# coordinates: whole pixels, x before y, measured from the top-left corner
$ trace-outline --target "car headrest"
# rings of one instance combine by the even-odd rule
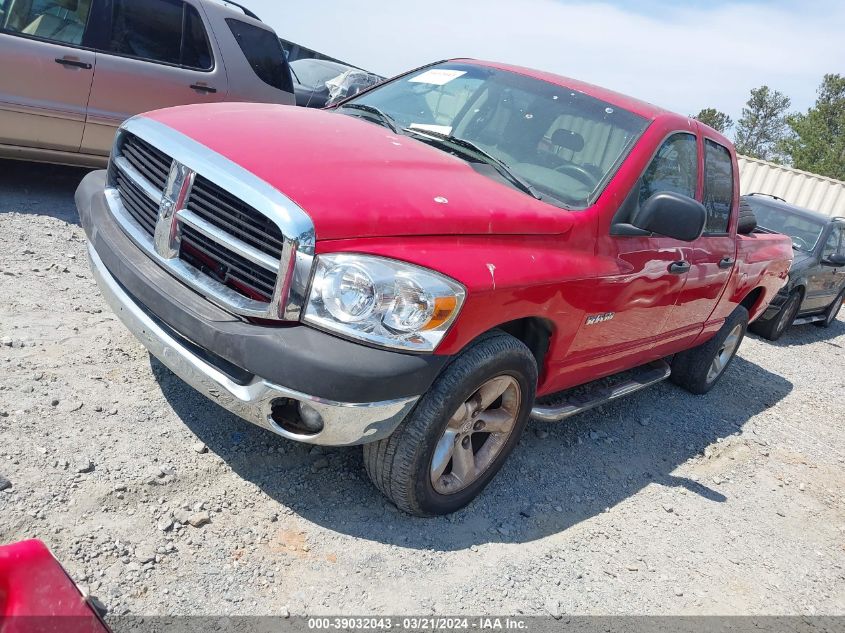
[[[583,136],[577,133],[563,129],[558,129],[552,134],[551,141],[552,144],[575,152],[581,151],[584,147],[585,142]]]

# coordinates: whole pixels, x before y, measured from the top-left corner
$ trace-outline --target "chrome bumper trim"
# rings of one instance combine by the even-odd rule
[[[291,440],[320,445],[339,446],[361,444],[375,441],[389,436],[413,408],[420,396],[388,401],[369,403],[343,403],[318,398],[277,385],[256,377],[247,385],[238,384],[191,352],[164,330],[131,299],[107,269],[93,247],[88,244],[89,261],[95,278],[107,302],[115,314],[154,356],[192,387],[227,410],[250,422]],[[320,413],[324,422],[324,429],[316,435],[300,435],[286,431],[271,419],[271,403],[278,398],[287,398],[306,403]]]

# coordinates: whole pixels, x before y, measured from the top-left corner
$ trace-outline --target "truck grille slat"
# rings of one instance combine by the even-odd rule
[[[255,226],[228,212],[219,206],[212,203],[208,203],[198,195],[193,194],[188,203],[188,209],[194,212],[210,223],[230,233],[259,250],[267,254],[277,258],[281,256],[283,245],[281,241],[269,236],[260,228]]]
[[[133,167],[143,175],[157,188],[163,191],[166,185],[172,161],[166,154],[157,150],[137,137],[129,136],[122,147],[121,153]]]
[[[269,300],[272,295],[276,280],[272,273],[262,274],[256,271],[264,271],[247,260],[215,243],[190,227],[184,226],[182,237],[183,243],[198,250],[221,266],[225,267],[229,277],[250,288],[265,299]]]
[[[158,210],[155,204],[128,178],[122,174],[118,174],[117,179],[118,190],[124,202],[124,205],[135,220],[152,236],[155,231],[155,225],[158,215]]]
[[[284,237],[278,227],[265,216],[247,204],[241,201],[198,174],[194,184],[191,196],[188,202],[188,208],[219,228],[224,229],[263,252],[274,257],[281,257]]]

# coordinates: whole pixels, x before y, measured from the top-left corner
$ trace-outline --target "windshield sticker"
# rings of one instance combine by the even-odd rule
[[[424,131],[429,131],[445,135],[451,135],[452,129],[453,127],[449,126],[430,124],[412,123],[409,128]]]
[[[445,69],[432,69],[410,79],[409,82],[418,83],[423,83],[442,86],[466,74],[466,71],[462,71]]]

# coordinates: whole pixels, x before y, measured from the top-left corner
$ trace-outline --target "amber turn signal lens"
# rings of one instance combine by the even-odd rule
[[[457,299],[454,297],[439,297],[435,299],[435,307],[431,319],[422,330],[431,330],[437,328],[448,320],[457,307]]]

